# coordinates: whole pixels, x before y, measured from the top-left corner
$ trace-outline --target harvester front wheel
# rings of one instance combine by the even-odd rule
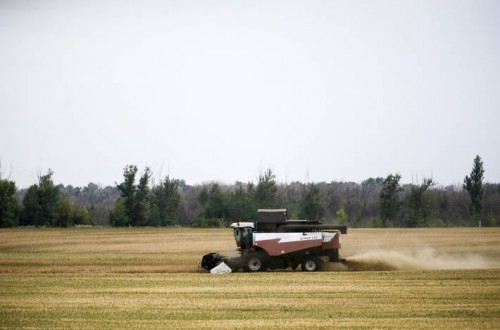
[[[246,270],[250,272],[257,272],[264,271],[268,268],[267,267],[264,260],[264,256],[260,253],[253,253],[255,254],[251,254],[247,260],[245,267]]]
[[[316,257],[308,256],[304,258],[301,263],[301,267],[302,271],[312,272],[315,271],[319,271],[320,269],[320,262],[318,258]]]

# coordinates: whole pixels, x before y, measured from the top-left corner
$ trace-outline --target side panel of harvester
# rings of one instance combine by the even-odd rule
[[[278,256],[299,251],[303,251],[311,249],[321,249],[323,250],[336,249],[340,248],[340,240],[337,232],[306,232],[302,233],[254,233],[254,246],[265,250],[269,256]]]
[[[322,238],[321,233],[256,233],[254,236],[255,241],[253,246],[261,248],[267,252],[269,256],[277,256],[298,251],[321,247],[322,243]]]

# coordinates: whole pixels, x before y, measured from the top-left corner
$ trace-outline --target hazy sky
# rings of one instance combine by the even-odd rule
[[[189,185],[214,180],[227,183],[256,181],[260,170],[273,169],[279,182],[304,181],[356,181],[400,172],[405,183],[431,177],[440,184],[459,184],[471,170],[474,157],[479,154],[484,162],[486,181],[500,183],[500,1],[419,0],[411,1],[46,1],[0,0],[0,155],[3,177],[9,176],[22,188],[35,183],[37,175],[53,168],[55,182],[80,186],[93,182],[109,186],[121,181],[125,165],[149,166],[159,175],[185,179]]]

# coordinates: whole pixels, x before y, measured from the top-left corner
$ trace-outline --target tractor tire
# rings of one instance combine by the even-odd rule
[[[266,258],[264,254],[262,253],[253,253],[248,256],[244,267],[246,271],[251,272],[261,272],[266,270],[267,268]]]
[[[317,257],[311,256],[307,256],[302,260],[301,265],[301,267],[302,271],[310,272],[319,271],[321,267],[320,262],[320,261]]]

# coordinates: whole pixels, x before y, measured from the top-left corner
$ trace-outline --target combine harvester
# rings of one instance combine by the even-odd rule
[[[290,266],[294,271],[300,264],[303,271],[318,271],[321,267],[321,257],[327,258],[329,262],[343,262],[344,260],[339,258],[339,250],[341,246],[341,234],[347,234],[347,226],[322,224],[318,221],[300,220],[288,220],[286,209],[259,209],[257,213],[257,220],[253,222],[237,222],[231,224],[240,256],[236,257],[228,257],[215,253],[210,253],[203,256],[201,266],[213,273],[237,271],[241,269],[250,272],[257,272],[269,269],[286,269]]]

